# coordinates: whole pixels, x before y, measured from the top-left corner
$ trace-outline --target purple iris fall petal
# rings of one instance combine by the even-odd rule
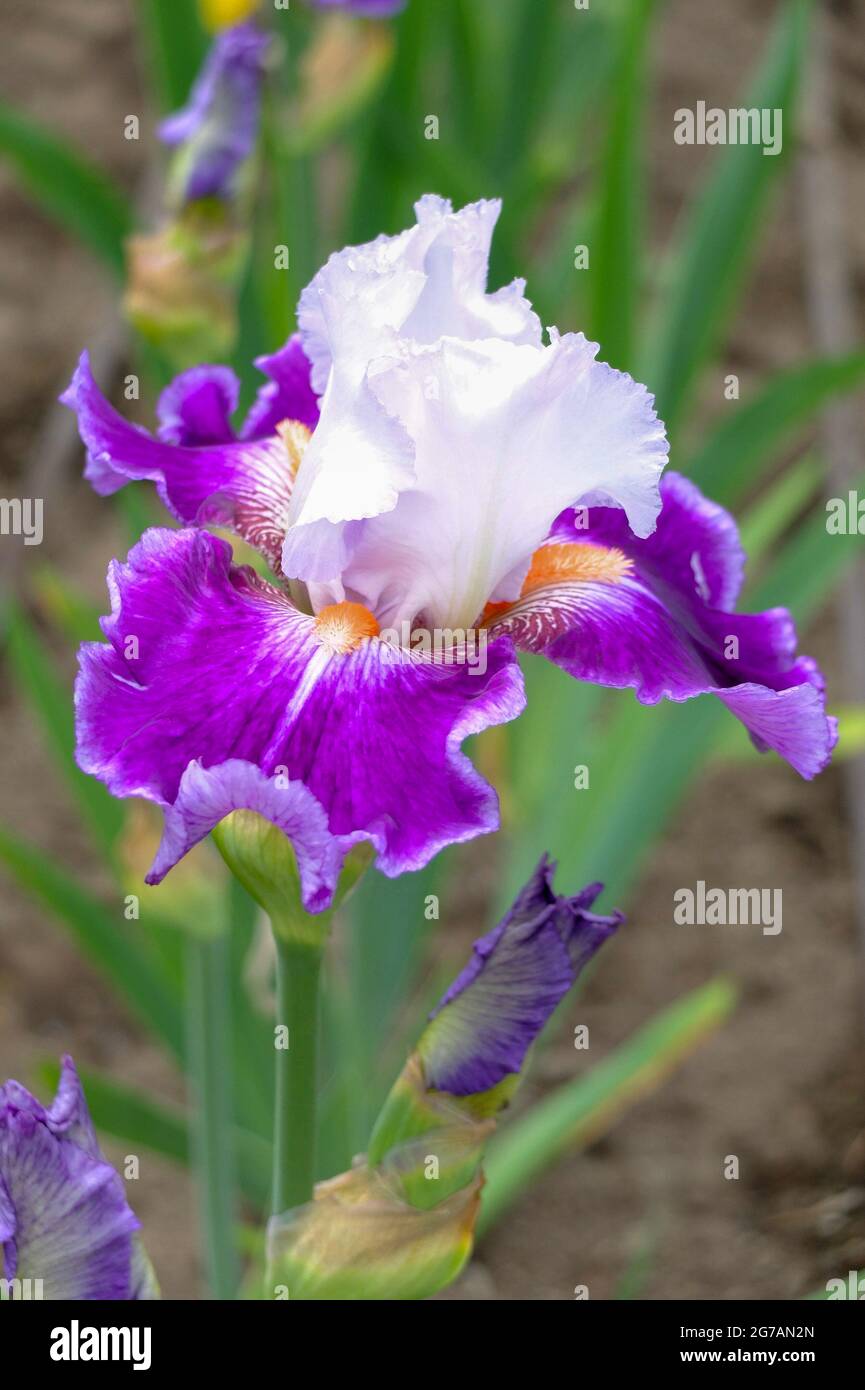
[[[498,799],[460,750],[465,737],[519,715],[524,705],[523,683],[509,640],[489,645],[484,675],[463,664],[444,665],[422,660],[374,636],[343,643],[342,610],[360,606],[340,605],[314,618],[296,610],[286,594],[246,570],[232,567],[230,545],[206,532],[151,530],[133,550],[126,565],[113,564],[109,576],[114,612],[102,625],[110,644],[84,645],[76,694],[79,765],[104,780],[116,796],[144,796],[188,819],[183,778],[193,760],[208,770],[238,759],[266,776],[300,780],[324,809],[332,836],[371,839],[380,852],[379,867],[389,876],[422,866],[443,846],[496,828]],[[174,833],[169,815],[166,840],[183,852],[183,834]],[[242,800],[242,790],[226,809],[248,805],[274,817],[265,807]]]
[[[812,778],[827,765],[837,738],[836,720],[826,715],[823,677],[812,659],[796,656],[796,631],[788,611],[779,608],[755,615],[733,613],[744,574],[744,557],[734,521],[724,509],[704,497],[692,482],[671,472],[661,480],[662,509],[655,532],[643,540],[632,535],[619,510],[592,507],[587,513],[566,512],[557,520],[548,545],[539,552],[520,601],[494,619],[491,630],[510,633],[519,647],[542,653],[576,678],[615,687],[634,687],[639,701],[652,704],[663,698],[682,700],[704,693],[714,693],[744,722],[758,747],[778,751],[803,777]]]
[[[427,1087],[461,1096],[481,1093],[522,1068],[526,1053],[585,965],[623,920],[621,913],[599,916],[590,911],[603,886],[594,883],[573,897],[558,896],[552,888],[555,866],[545,855],[503,921],[474,945],[472,958],[437,1006],[419,1046]]]
[[[166,806],[164,833],[147,881],[156,884],[189,850],[207,836],[226,816],[237,810],[253,811],[273,822],[294,846],[303,902],[310,912],[323,911],[331,902],[346,853],[363,835],[336,837],[330,834],[324,809],[304,784],[281,777],[267,777],[258,766],[241,759],[230,759],[205,770],[197,760],[190,763],[182,774],[174,803]]]
[[[271,39],[252,23],[244,23],[226,30],[215,39],[186,106],[161,124],[159,134],[165,145],[184,148],[183,198],[190,201],[207,197],[229,199],[233,196],[235,174],[254,149],[258,132],[265,60]]]
[[[22,1086],[12,1080],[0,1087],[0,1241],[5,1279],[41,1281],[41,1297],[54,1300],[117,1300],[150,1299],[158,1296],[149,1266],[138,1239],[139,1223],[127,1203],[122,1180],[102,1156],[91,1123],[81,1085],[70,1057],[63,1058],[57,1097],[47,1109]]]
[[[153,480],[164,503],[177,519],[186,523],[206,521],[229,527],[261,552],[278,569],[294,477],[291,461],[281,438],[270,429],[273,416],[305,423],[313,418],[314,403],[309,382],[309,366],[295,338],[281,352],[258,361],[270,378],[243,429],[244,438],[237,440],[229,424],[237,398],[237,382],[227,367],[200,367],[182,374],[163,394],[159,403],[160,439],[125,421],[100,392],[85,352],[62,401],[78,415],[79,432],[87,449],[86,477],[100,495],[110,495],[133,480]],[[256,417],[269,427],[265,433],[255,427]]]
[[[311,383],[311,365],[303,349],[299,335],[293,335],[278,352],[257,357],[254,364],[269,380],[260,389],[240,432],[243,439],[260,439],[272,435],[278,424],[288,419],[300,422],[312,431],[319,422],[319,404]]]
[[[179,376],[162,392],[157,407],[159,423],[159,438],[165,443],[190,447],[227,443],[236,438],[230,420],[239,405],[240,382],[229,367],[204,365],[190,369]]]

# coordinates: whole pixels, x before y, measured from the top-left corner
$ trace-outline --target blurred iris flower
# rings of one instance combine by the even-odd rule
[[[163,353],[176,369],[199,363],[203,357],[230,353],[237,333],[237,294],[246,264],[249,238],[244,208],[253,191],[253,156],[258,139],[264,78],[271,38],[251,23],[241,23],[217,34],[186,106],[161,124],[160,138],[176,151],[166,186],[171,215],[156,231],[129,237],[127,244],[128,277],[124,308],[137,330]]]
[[[185,107],[162,122],[159,133],[163,143],[179,151],[175,180],[178,202],[207,198],[230,200],[234,196],[238,173],[255,149],[259,129],[263,81],[270,37],[251,23],[242,23],[217,35]]]
[[[285,830],[298,854],[308,908],[329,902],[343,854],[359,840],[372,841],[387,876],[422,867],[444,846],[497,828],[498,798],[460,749],[465,737],[517,717],[525,701],[518,651],[542,654],[579,679],[633,690],[645,704],[713,692],[744,722],[758,747],[775,749],[807,778],[826,765],[836,738],[816,664],[795,654],[795,632],[787,611],[735,615],[744,559],[733,519],[680,476],[663,474],[669,446],[647,389],[603,363],[583,334],[544,334],[519,281],[488,294],[488,256],[500,203],[480,202],[455,213],[444,199],[421,199],[414,228],[333,255],[300,297],[298,338],[260,364],[272,378],[238,433],[231,424],[239,387],[226,367],[201,367],[180,377],[162,397],[158,439],[124,422],[99,392],[84,357],[64,400],[78,415],[91,483],[104,495],[135,479],[152,479],[183,530],[151,530],[109,577],[113,612],[102,624],[110,645],[85,644],[77,690],[78,761],[120,796],[143,796],[163,806],[167,828],[149,879],[156,881],[232,809],[256,810]],[[262,554],[274,580],[233,565],[230,545],[200,527],[227,525]]]
[[[0,1272],[6,1281],[15,1281],[33,1296],[53,1300],[147,1300],[159,1297],[152,1270],[138,1238],[139,1223],[127,1202],[122,1180],[101,1154],[72,1058],[63,1058],[57,1096],[47,1109],[19,1083],[10,1080],[0,1087]]]

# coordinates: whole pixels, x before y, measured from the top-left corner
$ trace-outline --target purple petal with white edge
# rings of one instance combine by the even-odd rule
[[[549,544],[536,555],[537,573],[518,602],[490,621],[490,634],[508,633],[520,649],[541,652],[578,679],[616,687],[633,687],[641,703],[655,703],[663,698],[684,700],[705,692],[717,695],[746,726],[759,749],[774,749],[808,780],[826,767],[837,739],[837,721],[826,716],[823,677],[812,659],[796,656],[796,630],[789,612],[780,608],[753,615],[729,613],[722,605],[735,603],[741,584],[744,560],[734,521],[722,508],[704,498],[695,485],[677,474],[666,474],[660,485],[663,505],[655,534],[642,541],[631,534],[618,512],[605,508],[591,509],[585,517],[569,513],[558,519]]]
[[[474,945],[472,958],[436,1007],[418,1046],[428,1088],[462,1096],[482,1093],[522,1068],[526,1053],[589,959],[624,920],[620,912],[600,917],[589,910],[603,888],[595,883],[573,897],[558,896],[552,886],[555,866],[545,855],[503,921]]]
[[[0,1238],[5,1278],[41,1280],[46,1300],[126,1300],[156,1297],[153,1281],[143,1271],[137,1234],[139,1224],[126,1201],[122,1180],[100,1154],[75,1068],[69,1057],[63,1058],[58,1096],[48,1109],[14,1080],[0,1087]]]
[[[175,801],[166,807],[163,837],[146,882],[156,884],[195,845],[205,838],[224,817],[239,809],[257,812],[277,826],[292,843],[298,868],[304,905],[309,912],[319,912],[331,903],[346,853],[360,837],[335,837],[329,832],[326,813],[312,793],[300,782],[266,776],[259,766],[239,759],[231,759],[207,770],[192,760],[182,775]]]
[[[454,213],[449,202],[429,194],[416,204],[417,225],[404,232],[334,254],[301,295],[298,318],[303,346],[312,364],[313,387],[321,397],[322,419],[304,462],[290,514],[293,528],[284,553],[286,573],[311,581],[336,579],[334,561],[346,548],[322,534],[391,511],[414,480],[414,442],[370,389],[369,368],[378,359],[400,356],[400,343],[433,344],[444,335],[469,341],[494,337],[509,342],[540,344],[540,322],[523,296],[523,281],[489,295],[486,289],[491,238],[502,206],[499,201],[482,201]]]
[[[216,443],[194,447],[164,442],[124,420],[101,393],[92,375],[87,352],[83,354],[71,384],[60,400],[77,414],[80,434],[88,453],[85,475],[100,495],[110,495],[130,481],[153,480],[164,504],[180,522],[220,525],[230,528],[265,556],[271,566],[278,570],[293,480],[292,464],[281,438]],[[167,404],[163,398],[163,428],[171,410],[182,414],[190,397],[184,394],[190,382],[180,377]]]
[[[490,597],[516,598],[532,557],[564,506],[601,493],[625,510],[634,528],[643,535],[652,528],[659,507],[658,480],[667,458],[667,442],[648,393],[631,378],[595,361],[597,347],[578,334],[539,348],[491,340],[472,344],[447,340],[434,348],[409,350],[401,364],[385,367],[371,376],[371,386],[391,414],[398,416],[416,447],[416,482],[391,512],[367,523],[341,577],[347,592],[355,593],[391,627],[421,619],[428,628],[473,627]]]
[[[251,23],[244,23],[225,30],[215,40],[193,89],[187,106],[164,121],[159,128],[160,139],[169,146],[186,146],[187,163],[184,169],[183,197],[188,200],[210,197],[227,199],[233,195],[234,178],[239,166],[252,154],[257,138],[261,105],[261,91],[270,37]]]
[[[371,839],[380,851],[379,868],[389,876],[422,866],[442,847],[498,827],[498,799],[460,750],[465,737],[517,716],[525,705],[522,678],[509,641],[489,644],[483,674],[477,666],[438,664],[368,636],[346,651],[335,644],[325,626],[328,609],[316,619],[296,611],[282,592],[232,564],[230,546],[204,531],[148,531],[123,565],[113,564],[109,574],[113,613],[102,625],[111,645],[84,644],[76,693],[79,765],[104,780],[116,796],[141,796],[171,807],[178,801],[184,772],[194,760],[210,771],[234,759],[257,766],[265,776],[301,780],[326,811],[331,835]],[[188,824],[192,809],[186,795],[181,818]]]
[[[197,446],[226,443],[236,438],[230,419],[238,407],[240,381],[229,367],[214,365],[205,365],[190,369],[179,376],[163,391],[158,401],[159,437],[165,443],[184,446]]]
[[[294,335],[276,353],[255,358],[255,366],[270,379],[259,391],[241,431],[242,439],[254,439],[273,435],[278,425],[286,420],[300,421],[312,432],[319,422],[319,404],[311,383],[311,365],[303,349],[299,335]]]

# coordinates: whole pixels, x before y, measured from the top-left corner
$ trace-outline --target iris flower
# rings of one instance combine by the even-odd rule
[[[64,401],[77,411],[92,484],[106,494],[134,479],[151,479],[183,529],[153,529],[109,575],[113,614],[102,623],[109,645],[85,644],[77,690],[78,761],[120,796],[144,796],[165,808],[166,832],[149,879],[155,882],[229,810],[256,809],[283,828],[296,845],[308,906],[326,904],[348,846],[369,839],[387,876],[422,867],[441,847],[497,828],[498,798],[460,749],[467,736],[517,717],[525,705],[518,651],[542,654],[579,679],[632,689],[646,703],[713,692],[741,719],[760,748],[774,748],[807,778],[826,765],[836,737],[815,663],[796,656],[793,623],[783,609],[753,616],[733,614],[744,561],[733,520],[682,477],[663,473],[669,447],[646,388],[597,360],[598,347],[578,334],[544,336],[521,282],[487,293],[488,254],[500,204],[482,201],[458,212],[431,195],[418,203],[415,227],[333,255],[300,298],[298,338],[259,364],[271,379],[237,433],[231,424],[238,384],[225,367],[201,367],[177,379],[160,401],[158,438],[124,422],[99,392],[84,357]],[[274,578],[232,564],[231,546],[202,527],[227,526],[261,552]]]
[[[230,200],[234,195],[237,172],[254,150],[258,134],[263,76],[270,37],[251,23],[242,23],[225,30],[215,38],[186,106],[161,123],[159,134],[164,143],[180,151],[179,183],[181,201],[211,198]]]
[[[6,1280],[30,1281],[31,1296],[54,1300],[143,1300],[158,1297],[154,1277],[137,1235],[140,1224],[127,1203],[122,1180],[100,1152],[78,1076],[70,1057],[63,1058],[57,1097],[47,1109],[20,1084],[12,1080],[0,1087],[0,1270]]]

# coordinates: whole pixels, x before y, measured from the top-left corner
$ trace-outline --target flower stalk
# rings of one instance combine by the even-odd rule
[[[275,1056],[275,1088],[272,1202],[275,1217],[310,1200],[314,1191],[316,1154],[319,1005],[322,963],[333,913],[372,862],[373,850],[369,843],[350,847],[328,908],[317,912],[308,909],[320,896],[317,883],[305,883],[291,842],[270,820],[244,810],[225,817],[213,832],[216,845],[235,877],[269,917],[275,943],[277,1002],[274,1038]],[[289,784],[282,791],[289,796]]]
[[[320,943],[286,938],[275,930],[276,956],[277,1010],[272,1204],[274,1216],[311,1200],[315,1178],[315,1158],[317,1123],[319,1002],[324,935]]]

